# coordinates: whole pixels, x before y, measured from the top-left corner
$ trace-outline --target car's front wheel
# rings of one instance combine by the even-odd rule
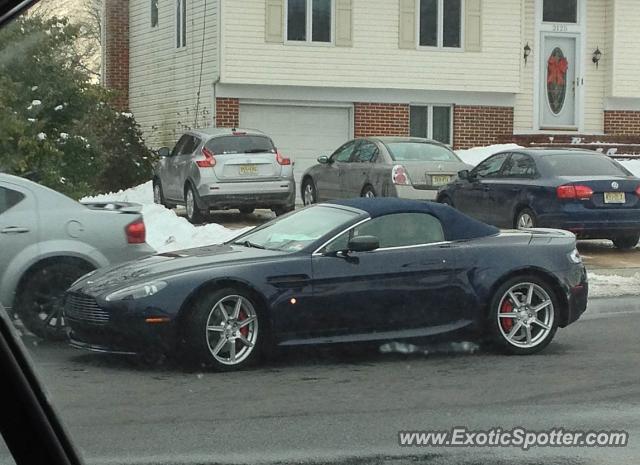
[[[640,240],[640,235],[636,234],[634,235],[624,236],[612,239],[614,246],[619,249],[624,250],[629,250],[635,248]]]
[[[189,316],[187,321],[185,339],[187,346],[187,356],[193,361],[202,366],[209,366],[217,370],[226,371],[239,369],[255,363],[258,359],[266,338],[265,326],[260,306],[253,296],[241,289],[231,288],[226,288],[206,293],[196,302],[193,311]]]
[[[59,258],[54,262],[50,262],[31,271],[24,277],[18,290],[16,305],[16,311],[25,327],[34,334],[44,339],[51,340],[63,340],[66,336],[66,330],[63,312],[63,301],[65,292],[71,285],[76,280],[93,269],[91,265],[81,260],[70,258]]]
[[[490,304],[489,321],[489,330],[493,340],[503,351],[509,354],[522,355],[532,354],[541,350],[549,344],[553,338],[558,327],[559,305],[553,289],[549,284],[535,276],[525,275],[513,278],[501,285],[495,292]]]
[[[306,178],[303,183],[302,194],[303,192],[303,202],[305,206],[313,204],[317,202],[317,193],[314,182],[311,178]]]

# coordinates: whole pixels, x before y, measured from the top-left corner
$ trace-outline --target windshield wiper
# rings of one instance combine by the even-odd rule
[[[236,242],[233,243],[236,244],[241,245],[250,248],[254,248],[264,250],[266,250],[266,247],[263,246],[258,244],[253,243],[247,240],[244,241]]]

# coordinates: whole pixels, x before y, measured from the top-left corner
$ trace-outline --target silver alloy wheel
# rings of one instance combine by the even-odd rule
[[[310,205],[314,203],[314,189],[312,184],[311,183],[307,183],[305,187],[304,194],[304,204],[306,205]]]
[[[364,196],[366,198],[375,198],[375,193],[370,189],[369,189],[365,191]]]
[[[195,207],[195,202],[193,193],[191,189],[189,188],[186,193],[186,201],[185,203],[186,211],[188,218],[192,218],[194,217]]]
[[[231,366],[240,364],[249,357],[255,347],[258,335],[258,320],[256,311],[250,301],[241,295],[228,295],[219,300],[212,308],[207,319],[206,334],[207,345],[211,354],[219,363]]]
[[[534,224],[533,219],[529,213],[524,212],[519,215],[517,225],[518,229],[524,229],[533,228]]]
[[[154,203],[159,204],[161,204],[161,190],[160,185],[156,183],[154,186],[153,193],[154,199]]]
[[[497,324],[504,339],[515,347],[524,348],[532,348],[545,341],[552,330],[554,321],[554,308],[552,299],[542,287],[534,283],[525,282],[516,284],[506,291],[499,303],[497,318]]]

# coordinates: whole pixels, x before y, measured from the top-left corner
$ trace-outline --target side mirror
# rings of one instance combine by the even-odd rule
[[[348,243],[348,250],[355,252],[366,252],[375,250],[379,248],[379,241],[377,237],[373,236],[356,236],[351,239]]]
[[[325,156],[321,156],[317,158],[318,163],[323,164],[329,164],[330,162],[329,157]]]
[[[465,169],[458,172],[458,178],[462,180],[469,180],[470,178],[470,171]]]
[[[167,147],[160,147],[157,152],[160,157],[168,157],[170,154],[170,149]]]

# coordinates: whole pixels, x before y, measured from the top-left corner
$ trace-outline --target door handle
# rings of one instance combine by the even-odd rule
[[[21,234],[30,232],[30,230],[29,229],[24,227],[11,226],[5,228],[0,231],[0,233],[5,234]]]

